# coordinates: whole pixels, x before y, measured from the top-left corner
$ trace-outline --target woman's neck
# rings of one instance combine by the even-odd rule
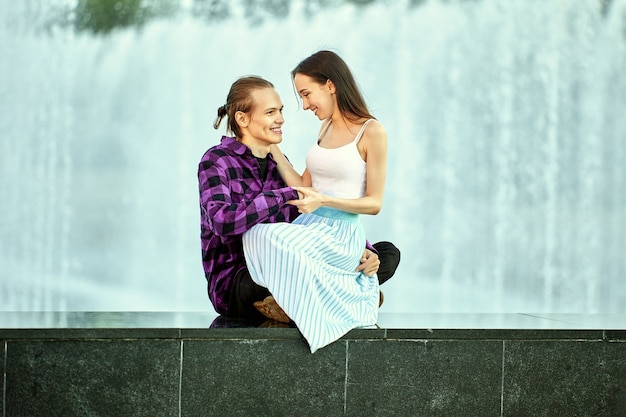
[[[356,128],[360,128],[360,125],[367,120],[363,118],[357,118],[351,119],[342,114],[339,112],[331,117],[331,123],[334,131],[343,131],[352,132]]]

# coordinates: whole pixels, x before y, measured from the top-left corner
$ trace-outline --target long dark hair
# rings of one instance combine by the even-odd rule
[[[350,120],[356,120],[362,118],[374,118],[370,112],[351,72],[345,61],[334,52],[326,50],[322,50],[315,53],[302,61],[291,71],[292,81],[296,74],[302,74],[310,77],[319,84],[325,84],[329,79],[335,85],[337,101],[339,109],[344,116]]]
[[[217,109],[217,117],[214,122],[214,128],[218,129],[221,123],[222,119],[226,116],[228,120],[228,130],[238,138],[242,136],[241,130],[235,119],[236,112],[240,111],[247,114],[252,109],[253,105],[252,91],[265,88],[275,88],[272,83],[258,76],[246,76],[238,79],[232,84],[225,104]]]

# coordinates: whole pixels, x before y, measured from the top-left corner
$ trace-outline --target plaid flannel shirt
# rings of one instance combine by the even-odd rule
[[[223,136],[220,144],[209,149],[201,159],[198,169],[201,221],[201,242],[203,266],[208,285],[208,295],[216,311],[221,314],[227,314],[230,291],[234,276],[242,269],[246,267],[242,246],[242,234],[258,223],[290,222],[298,216],[297,208],[285,202],[298,198],[297,192],[285,184],[278,172],[276,164],[269,155],[267,176],[263,180],[259,174],[260,165],[248,147],[231,137]]]

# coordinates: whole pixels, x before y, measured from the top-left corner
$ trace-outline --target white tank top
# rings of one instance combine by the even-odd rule
[[[366,163],[361,157],[357,145],[368,123],[374,119],[369,119],[364,123],[353,141],[341,147],[330,149],[319,146],[319,142],[330,126],[330,120],[321,132],[316,143],[308,152],[306,158],[306,165],[312,179],[312,186],[320,193],[341,198],[357,199],[364,196],[366,188]]]

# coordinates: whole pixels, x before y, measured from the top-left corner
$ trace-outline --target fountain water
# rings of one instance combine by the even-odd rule
[[[219,134],[210,125],[234,78],[252,72],[273,80],[286,105],[284,150],[300,169],[319,122],[298,108],[288,73],[298,61],[321,47],[337,50],[353,69],[374,114],[386,125],[389,137],[389,170],[384,210],[379,216],[363,218],[370,240],[393,240],[404,255],[396,276],[385,287],[387,302],[383,308],[390,312],[618,312],[626,302],[626,210],[626,121],[626,1],[592,2],[553,1],[545,3],[477,1],[374,2],[366,7],[340,1],[328,8],[307,1],[285,2],[275,15],[262,8],[251,15],[242,3],[225,2],[222,9],[203,10],[203,1],[185,2],[171,14],[102,32],[76,28],[78,2],[58,1],[40,5],[36,1],[4,2],[0,7],[0,133],[0,191],[3,203],[0,209],[0,308],[6,310],[211,310],[200,262],[196,165],[205,149],[218,142]]]

